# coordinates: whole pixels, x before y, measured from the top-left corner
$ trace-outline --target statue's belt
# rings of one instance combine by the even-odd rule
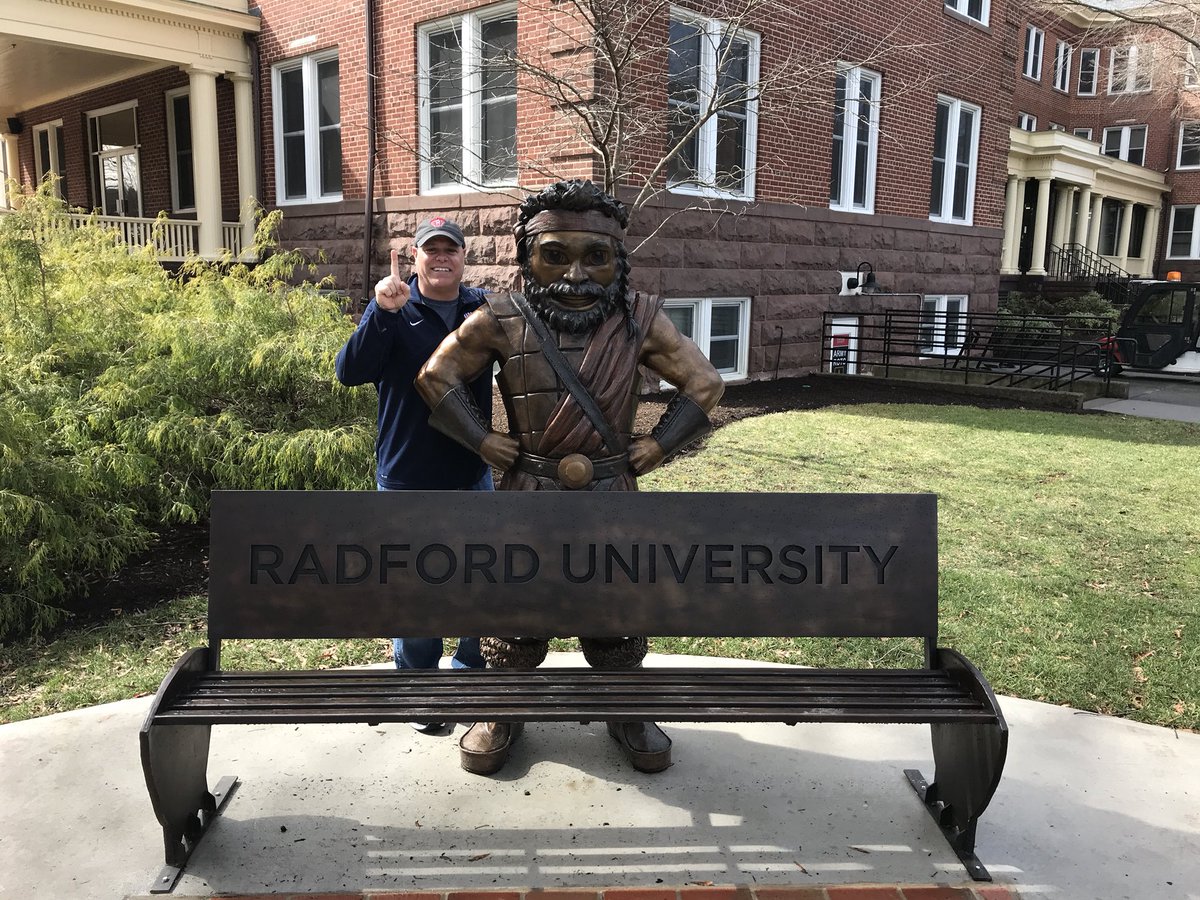
[[[629,454],[623,454],[592,459],[581,453],[573,453],[561,458],[550,458],[522,452],[516,461],[515,468],[532,475],[555,479],[568,489],[579,489],[597,480],[617,477],[629,470]]]

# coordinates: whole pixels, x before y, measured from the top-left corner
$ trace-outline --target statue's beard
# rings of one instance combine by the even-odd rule
[[[561,281],[546,285],[540,285],[526,265],[524,272],[525,295],[538,316],[554,330],[578,335],[590,332],[621,309],[624,279],[617,278],[607,287],[591,280],[577,284]],[[582,301],[592,301],[594,305],[584,309],[574,309]]]

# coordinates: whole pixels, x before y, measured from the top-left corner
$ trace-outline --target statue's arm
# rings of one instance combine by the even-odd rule
[[[496,359],[506,358],[508,341],[502,326],[486,306],[468,317],[458,329],[447,336],[418,373],[415,383],[417,390],[431,409],[430,425],[477,453],[490,465],[503,469],[510,468],[518,454],[518,442],[510,436],[492,430],[466,386],[487,371]]]
[[[636,438],[630,446],[630,464],[638,475],[653,469],[673,453],[705,434],[711,427],[707,415],[718,403],[724,391],[724,383],[720,375],[695,344],[679,332],[667,316],[660,310],[652,321],[643,345],[640,362],[676,387],[678,391],[650,435]]]

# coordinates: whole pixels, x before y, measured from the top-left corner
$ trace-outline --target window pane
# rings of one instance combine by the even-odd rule
[[[318,126],[336,125],[340,123],[339,72],[339,63],[337,59],[332,59],[319,64],[317,69],[318,91]]]
[[[708,358],[718,372],[730,372],[735,371],[737,366],[738,344],[737,339],[713,339],[710,342]]]
[[[429,73],[431,102],[436,106],[462,102],[462,65],[461,32],[456,28],[428,36],[430,69]]]
[[[128,108],[99,117],[99,126],[101,145],[102,150],[114,149],[136,145],[136,108]]]
[[[945,177],[945,163],[948,144],[949,115],[950,111],[948,105],[939,102],[936,111],[930,209],[931,215],[939,216],[942,212]]]
[[[52,167],[50,151],[50,136],[48,128],[47,130],[39,131],[37,135],[38,142],[37,173],[40,179],[52,171]]]
[[[430,112],[430,129],[431,175],[433,184],[446,184],[460,181],[462,172],[462,114],[460,108]]]
[[[664,312],[677,329],[684,335],[694,340],[694,322],[695,308],[691,306],[670,306],[664,308]]]
[[[718,51],[721,68],[718,77],[718,89],[722,98],[730,100],[745,100],[747,92],[746,87],[749,76],[749,44],[743,40],[725,40]]]
[[[482,138],[482,176],[484,181],[489,182],[514,179],[516,175],[516,100],[485,104],[482,110],[481,134]]]
[[[58,196],[63,199],[68,198],[68,187],[66,157],[65,140],[62,127],[55,127],[55,132],[57,151],[57,162],[59,178],[58,187]]]
[[[1078,93],[1083,94],[1091,94],[1095,92],[1096,67],[1097,59],[1097,50],[1088,50],[1081,53],[1079,82]]]
[[[305,197],[307,193],[307,185],[305,165],[305,150],[303,133],[298,135],[288,135],[284,137],[284,175],[285,195],[288,199]]]
[[[694,133],[683,144],[679,151],[669,164],[669,178],[672,183],[686,182],[694,180],[697,173],[698,135]],[[669,132],[670,146],[674,147],[686,132],[695,125],[698,117],[691,109],[675,107],[670,111]]]
[[[190,96],[184,95],[173,98],[172,103],[172,111],[175,139],[175,147],[178,152],[190,151],[192,147],[191,125],[190,118]]]
[[[710,334],[712,338],[723,337],[737,337],[739,330],[740,322],[741,304],[735,305],[722,305],[713,307],[711,317]]]
[[[832,204],[840,204],[842,199],[842,162],[846,107],[847,74],[840,70],[836,76],[835,87],[833,133],[830,186],[830,200]]]
[[[1187,257],[1192,255],[1191,251],[1196,209],[1196,207],[1177,207],[1174,211],[1169,255],[1175,257]]]
[[[192,162],[192,154],[189,150],[186,154],[177,154],[177,190],[180,209],[189,209],[195,206],[194,180]]]
[[[972,149],[974,113],[961,108],[959,112],[955,178],[953,193],[953,217],[960,219],[966,218],[968,214],[969,184],[972,161]]]
[[[720,114],[717,118],[718,129],[716,155],[716,182],[720,187],[737,191],[743,190],[745,181],[746,120],[739,116]]]
[[[302,133],[304,128],[303,89],[303,73],[300,68],[280,72],[281,108],[282,129],[285,134]]]
[[[1118,201],[1107,199],[1103,203],[1102,208],[1100,234],[1099,251],[1102,255],[1114,256],[1116,254],[1119,229],[1119,223],[1122,207]]]
[[[1120,152],[1122,132],[1121,129],[1107,129],[1104,133],[1104,139],[1103,154],[1115,158],[1120,158]]]
[[[670,24],[668,55],[668,95],[673,99],[694,103],[699,84],[700,30],[696,25],[673,21]]]
[[[320,157],[321,191],[323,195],[338,193],[342,190],[340,128],[331,128],[320,131]]]
[[[1143,165],[1146,136],[1146,127],[1134,128],[1129,130],[1129,152],[1127,158],[1129,162],[1139,165]]]
[[[1200,166],[1200,124],[1183,125],[1178,166]]]
[[[1128,253],[1131,258],[1141,258],[1143,250],[1143,239],[1146,221],[1147,207],[1140,204],[1135,204],[1132,209],[1129,249]]]
[[[481,30],[482,82],[484,100],[512,95],[516,92],[517,70],[515,57],[517,42],[517,23],[514,17],[484,22]]]

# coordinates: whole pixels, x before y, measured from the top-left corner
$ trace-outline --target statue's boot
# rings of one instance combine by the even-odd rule
[[[523,731],[524,723],[505,723],[477,722],[472,725],[459,741],[461,767],[468,772],[480,775],[492,775],[499,771],[507,760],[510,748]]]
[[[609,734],[615,739],[636,770],[646,773],[656,773],[667,769],[671,764],[671,753],[672,741],[655,722],[609,722],[607,726]]]

